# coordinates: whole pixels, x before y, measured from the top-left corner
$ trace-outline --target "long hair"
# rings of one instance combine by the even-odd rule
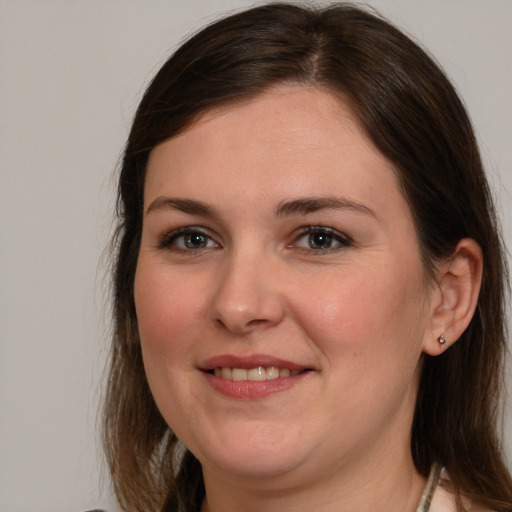
[[[140,104],[127,142],[119,178],[118,215],[113,276],[114,328],[110,370],[104,409],[104,443],[117,497],[126,512],[197,511],[205,492],[199,463],[178,441],[156,408],[144,373],[133,294],[133,287],[142,227],[143,190],[148,155],[156,145],[188,128],[200,114],[215,108],[248,100],[279,83],[312,85],[333,94],[349,104],[376,147],[393,163],[403,192],[413,215],[425,270],[431,274],[438,260],[451,254],[460,238],[469,237],[479,243],[484,255],[483,281],[476,312],[461,340],[439,357],[424,356],[423,370],[411,434],[411,452],[417,470],[425,476],[435,461],[447,467],[462,512],[461,495],[499,512],[512,509],[512,480],[505,465],[497,431],[501,403],[506,343],[504,317],[507,272],[496,217],[471,124],[456,91],[431,57],[407,36],[379,16],[347,3],[321,9],[276,3],[253,8],[215,22],[188,40],[169,58],[151,82]]]

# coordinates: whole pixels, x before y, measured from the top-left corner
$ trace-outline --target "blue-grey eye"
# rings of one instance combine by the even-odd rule
[[[196,250],[214,248],[218,247],[218,244],[208,235],[200,231],[187,229],[187,231],[180,231],[169,234],[162,242],[160,247],[164,248],[186,250]]]
[[[319,252],[339,249],[350,246],[352,242],[349,238],[338,232],[330,228],[329,228],[319,226],[306,228],[304,232],[298,236],[293,245],[299,249],[315,251]]]
[[[309,233],[308,238],[308,243],[310,248],[315,249],[328,249],[332,247],[333,240],[333,236],[326,232],[319,231],[317,232]]]
[[[208,237],[200,233],[189,233],[184,235],[183,236],[183,242],[184,246],[188,249],[200,249],[208,246]]]

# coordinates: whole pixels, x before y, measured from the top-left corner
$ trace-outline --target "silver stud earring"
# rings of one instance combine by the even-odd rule
[[[446,341],[444,334],[441,334],[438,338],[438,340],[439,344],[443,345],[447,342]]]

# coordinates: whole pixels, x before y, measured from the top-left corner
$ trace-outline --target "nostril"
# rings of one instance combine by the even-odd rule
[[[255,319],[248,322],[247,325],[258,325],[269,322],[268,320],[262,319]]]
[[[217,327],[222,328],[227,328],[227,327],[222,320],[223,319],[218,318],[214,320],[216,321],[215,322],[217,326]]]
[[[263,319],[255,319],[247,321],[240,319],[240,321],[236,321],[236,319],[231,319],[231,321],[224,320],[221,318],[216,318],[215,321],[217,327],[242,334],[258,328],[266,327],[267,326],[269,327],[275,324],[271,320]]]

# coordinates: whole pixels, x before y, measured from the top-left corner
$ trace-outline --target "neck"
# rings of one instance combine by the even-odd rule
[[[296,512],[341,512],[373,512],[377,509],[381,512],[414,512],[420,499],[426,480],[416,472],[409,452],[400,457],[395,450],[387,456],[376,461],[360,461],[356,467],[352,464],[339,468],[337,472],[321,475],[314,480],[297,477],[297,475],[282,475],[250,482],[236,481],[224,479],[218,473],[214,476],[205,471],[206,499],[200,512],[259,512],[263,509],[267,512],[281,512],[286,509]]]

